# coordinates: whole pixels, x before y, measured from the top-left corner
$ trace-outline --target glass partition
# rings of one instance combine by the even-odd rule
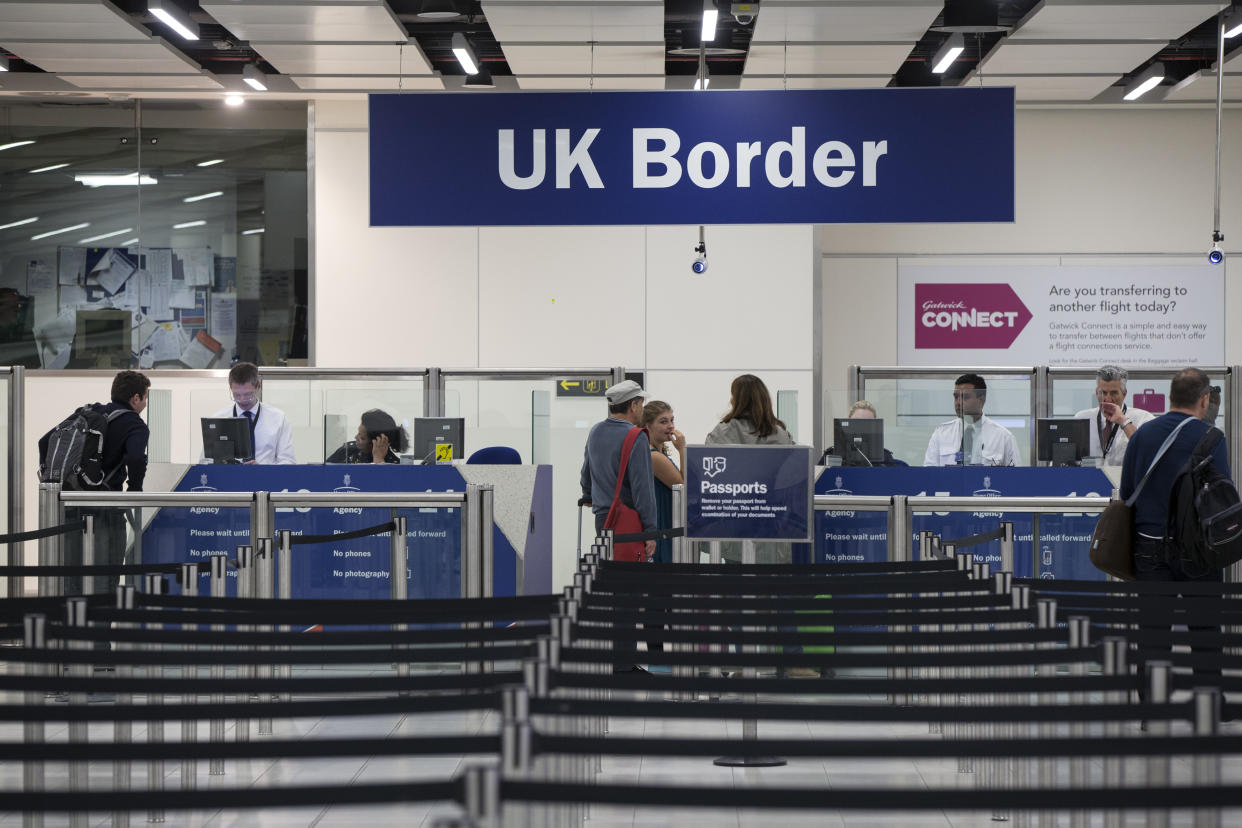
[[[1051,417],[1069,417],[1083,410],[1094,408],[1098,405],[1095,395],[1095,369],[1050,368],[1049,374]],[[1128,370],[1126,406],[1146,409],[1160,415],[1168,410],[1167,394],[1174,369]],[[1231,369],[1223,367],[1204,367],[1204,371],[1210,376],[1213,385],[1221,387],[1221,405],[1214,424],[1225,432],[1227,441],[1231,443],[1233,437],[1229,407],[1232,390],[1233,374]]]

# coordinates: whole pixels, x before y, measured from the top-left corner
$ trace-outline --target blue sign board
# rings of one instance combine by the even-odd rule
[[[1009,222],[1014,220],[1014,92],[1010,87],[850,90],[678,92],[519,93],[486,95],[386,94],[369,98],[371,226],[585,225],[894,222]]]
[[[921,530],[930,530],[946,541],[995,530],[1002,520],[1015,523],[1014,574],[1019,577],[1103,580],[1104,576],[1089,563],[1088,548],[1098,516],[1090,513],[1040,514],[1038,555],[1033,550],[1035,522],[1030,513],[1004,513],[988,509],[985,498],[1008,496],[1056,497],[1073,496],[1108,496],[1114,488],[1106,476],[1097,468],[1017,468],[993,467],[899,468],[830,467],[823,470],[815,486],[816,495],[887,495],[972,496],[980,498],[979,511],[915,513],[911,528],[915,540]],[[887,560],[887,513],[844,509],[817,512],[815,558],[818,562],[859,561],[875,562]],[[976,559],[1000,568],[999,541],[972,548]]]
[[[687,447],[685,478],[687,510],[686,538],[702,540],[775,540],[810,541],[813,509],[811,486],[813,465],[812,448],[804,446],[766,446],[705,445]]]

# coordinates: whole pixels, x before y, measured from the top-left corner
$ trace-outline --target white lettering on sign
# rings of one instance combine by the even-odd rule
[[[739,494],[766,494],[768,490],[767,485],[759,482],[745,483],[735,483],[719,484],[701,480],[701,493],[734,495]]]
[[[807,187],[808,146],[805,126],[792,126],[789,141],[776,141],[766,147],[759,141],[734,143],[732,157],[725,145],[712,141],[696,142],[683,156],[681,136],[673,129],[661,127],[633,128],[631,138],[633,189],[663,189],[677,186],[685,177],[699,189],[712,189],[724,185],[732,175],[735,188],[751,188],[755,162],[762,156],[763,180],[774,189]],[[840,188],[855,182],[860,171],[862,187],[878,186],[877,170],[880,159],[888,154],[888,140],[862,142],[860,166],[859,149],[839,140],[828,140],[816,146],[810,154],[811,173],[816,183],[829,188]],[[518,173],[516,130],[501,128],[498,132],[498,174],[503,184],[511,190],[526,191],[542,186],[547,178],[547,129],[531,129],[529,164],[522,158],[524,174]],[[558,189],[573,189],[575,170],[590,190],[606,188],[591,155],[591,147],[603,130],[589,127],[574,143],[569,129],[555,129],[553,143],[554,186]]]
[[[921,319],[923,326],[930,327],[950,328],[955,331],[961,328],[1014,327],[1018,313],[1014,311],[995,311],[991,312],[972,309],[968,311],[946,311],[926,310]]]

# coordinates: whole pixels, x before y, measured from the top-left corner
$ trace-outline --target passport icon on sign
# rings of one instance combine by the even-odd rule
[[[707,478],[712,478],[726,470],[726,458],[721,456],[714,457],[703,457],[703,473]]]

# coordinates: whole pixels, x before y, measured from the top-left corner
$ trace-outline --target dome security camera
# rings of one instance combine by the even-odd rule
[[[759,9],[759,2],[732,2],[730,10],[733,17],[739,25],[746,26],[753,22]]]
[[[693,273],[698,274],[702,274],[706,272],[708,268],[707,256],[705,244],[701,243],[694,248],[697,255],[691,266]]]
[[[1213,243],[1212,247],[1208,254],[1208,259],[1211,264],[1221,264],[1225,257],[1219,241]]]

